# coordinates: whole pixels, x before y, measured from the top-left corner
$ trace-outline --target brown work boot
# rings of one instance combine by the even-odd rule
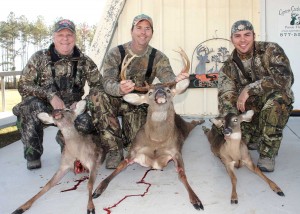
[[[247,145],[248,149],[251,150],[257,150],[258,148],[258,143],[256,142],[249,142]]]
[[[122,150],[115,149],[117,150],[111,150],[107,153],[106,158],[106,168],[109,169],[116,169],[120,162],[124,159]]]
[[[27,169],[31,170],[36,169],[42,168],[41,167],[41,160],[40,159],[36,159],[38,160],[27,161]]]
[[[258,158],[257,166],[261,171],[266,172],[272,172],[274,171],[275,163],[275,157],[273,157],[271,158],[260,155],[259,160]]]

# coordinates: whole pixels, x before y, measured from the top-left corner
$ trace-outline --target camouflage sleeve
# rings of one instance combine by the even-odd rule
[[[289,91],[294,80],[293,74],[290,65],[289,61],[284,51],[278,44],[274,43],[269,43],[265,53],[262,58],[263,62],[268,70],[269,76],[266,76],[259,80],[248,85],[248,91],[249,95],[262,95],[266,93],[271,91],[282,90]]]
[[[157,51],[154,63],[154,68],[156,73],[156,77],[158,78],[160,82],[164,83],[166,82],[170,82],[175,80],[176,76],[173,71],[168,58],[166,55],[159,51]]]
[[[225,72],[229,69],[231,69],[230,66],[225,64],[221,69],[219,73],[218,82],[218,107],[220,116],[225,116],[228,112],[237,113],[238,113],[236,106],[237,99],[239,95],[238,92],[239,91],[234,81],[233,77],[231,77],[225,74],[231,73],[229,72]]]
[[[86,56],[87,60],[86,61],[86,79],[88,84],[90,88],[90,94],[94,92],[94,91],[98,91],[103,90],[103,78],[101,74],[93,60]]]
[[[34,96],[41,99],[45,100],[49,99],[52,95],[38,85],[38,77],[40,74],[42,69],[40,59],[41,52],[36,52],[29,60],[23,70],[19,82],[18,86],[18,90],[20,94],[23,98],[30,96]]]
[[[104,60],[103,65],[103,85],[105,92],[113,96],[121,96],[119,89],[120,80],[119,75],[119,66],[121,62],[121,58],[120,53],[117,47],[115,47],[110,50],[107,54]]]

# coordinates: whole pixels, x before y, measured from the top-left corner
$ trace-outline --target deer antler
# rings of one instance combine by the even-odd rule
[[[180,50],[174,50],[174,51],[179,53],[181,56],[183,60],[185,65],[183,71],[182,69],[181,73],[188,73],[190,69],[190,62],[188,57],[184,50],[180,47],[179,46]],[[121,80],[126,80],[126,69],[130,63],[137,55],[133,55],[132,57],[127,60],[128,56],[128,54],[127,54],[124,59],[122,63],[121,72]],[[136,86],[133,88],[137,91],[144,92],[149,90],[150,85],[145,81],[145,86],[141,87]],[[172,87],[178,83],[175,81],[171,82],[162,84],[165,86]]]
[[[179,53],[184,61],[185,66],[181,73],[188,73],[190,69],[190,61],[187,55],[184,50],[180,47],[179,46],[180,50],[178,51],[179,50],[174,50],[174,51]]]
[[[181,73],[188,73],[190,69],[190,61],[187,55],[184,50],[180,47],[178,48],[181,50],[174,50],[174,51],[179,53],[181,56],[183,60],[185,65],[183,71],[182,69]],[[163,85],[170,87],[172,87],[178,83],[175,81],[167,83],[166,83]]]
[[[126,80],[126,71],[128,66],[132,60],[136,57],[138,57],[137,55],[133,55],[132,57],[127,60],[128,56],[128,53],[124,58],[124,59],[122,63],[121,71],[120,76],[121,76],[121,80]],[[149,86],[147,82],[145,80],[145,85],[147,86],[141,87],[136,86],[133,88],[137,91],[144,92],[148,91],[150,86]]]
[[[141,92],[145,92],[149,91],[150,86],[145,80],[144,84],[145,82],[145,86],[139,87],[140,86],[136,86],[133,88],[137,91]]]
[[[121,80],[126,80],[126,71],[128,66],[132,60],[136,57],[137,57],[137,55],[133,55],[132,57],[127,60],[128,56],[128,54],[126,54],[122,63],[120,75],[121,76]]]

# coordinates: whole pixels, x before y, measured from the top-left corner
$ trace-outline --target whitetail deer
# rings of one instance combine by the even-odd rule
[[[223,163],[231,179],[232,186],[231,201],[232,204],[238,204],[238,198],[236,188],[237,179],[234,173],[234,167],[238,168],[245,165],[253,172],[260,176],[263,180],[269,184],[270,188],[280,196],[284,196],[284,194],[280,188],[271,180],[264,175],[261,171],[253,162],[249,153],[246,143],[242,139],[241,122],[250,122],[254,113],[253,109],[239,115],[231,113],[228,114],[224,117],[218,117],[209,120],[218,128],[222,128],[223,134],[218,133],[217,129],[209,129],[203,126],[204,133],[205,133],[211,146],[211,149],[215,156],[219,157]]]
[[[38,114],[38,118],[45,124],[55,124],[61,131],[64,137],[65,145],[62,153],[60,166],[58,170],[46,185],[34,196],[24,204],[12,213],[15,214],[20,214],[24,212],[30,208],[35,201],[49,190],[61,180],[66,174],[70,169],[76,170],[75,165],[80,161],[81,165],[89,172],[88,189],[89,194],[87,208],[87,213],[90,214],[90,213],[95,214],[95,209],[94,204],[92,200],[92,195],[93,187],[97,174],[97,170],[100,165],[104,160],[105,156],[105,149],[101,148],[97,142],[96,136],[94,136],[91,134],[82,134],[77,131],[74,125],[74,121],[76,117],[85,111],[86,101],[82,100],[83,101],[78,102],[74,110],[65,109],[61,110],[54,110],[51,116],[50,114],[44,112]]]
[[[190,201],[197,210],[203,209],[202,203],[189,184],[185,172],[181,150],[185,140],[188,136],[190,132],[195,126],[204,122],[203,120],[188,122],[184,120],[175,112],[173,102],[173,97],[178,94],[183,93],[189,85],[189,79],[180,80],[177,84],[175,82],[164,84],[159,83],[154,85],[148,85],[140,90],[148,90],[147,94],[139,94],[133,93],[123,96],[124,100],[134,105],[139,105],[145,103],[149,104],[146,122],[141,128],[133,141],[127,156],[109,176],[101,182],[94,192],[92,197],[96,198],[103,193],[112,179],[129,165],[135,163],[137,163],[145,167],[149,167],[153,169],[162,169],[167,165],[169,161],[173,160],[175,163],[179,177],[187,190],[189,195]],[[189,62],[185,53],[181,50],[180,54],[187,60],[186,65],[185,72],[189,71]],[[124,72],[128,63],[125,65],[123,64],[122,72]]]

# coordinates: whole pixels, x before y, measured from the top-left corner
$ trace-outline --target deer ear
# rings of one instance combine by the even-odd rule
[[[173,90],[172,90],[174,94],[180,94],[184,92],[185,92],[185,91],[188,87],[190,82],[189,78],[182,80],[178,82]]]
[[[131,94],[127,94],[123,96],[123,99],[127,102],[134,105],[140,105],[144,103],[147,103],[146,96],[142,94],[141,94],[129,93]]]
[[[76,105],[76,106],[74,110],[76,116],[77,116],[83,113],[86,109],[86,101],[84,100],[79,101]]]
[[[252,116],[254,115],[254,111],[252,110],[248,110],[248,111],[240,115],[242,120],[242,121],[249,122],[252,120]]]
[[[54,121],[52,116],[45,112],[41,112],[43,113],[38,113],[37,116],[44,124],[54,124]]]
[[[213,123],[217,128],[221,128],[223,125],[223,119],[222,119],[218,117],[216,118],[212,118],[208,120]]]

